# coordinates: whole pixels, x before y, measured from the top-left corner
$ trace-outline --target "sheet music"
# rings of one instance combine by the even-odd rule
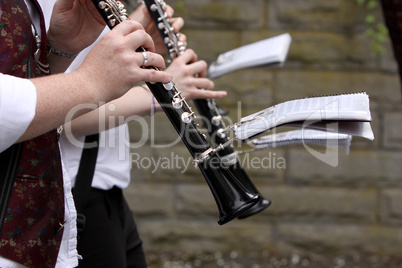
[[[326,121],[336,121],[338,124],[341,121],[351,121],[371,122],[371,115],[369,107],[369,96],[365,93],[356,93],[354,94],[349,94],[299,99],[281,103],[241,119],[240,124],[236,126],[235,134],[239,139],[244,140],[278,126],[289,124],[300,124],[302,121],[302,127],[312,128],[315,123]],[[356,132],[349,134],[356,135],[362,135],[370,139],[373,138],[371,126],[369,130],[367,124],[359,124],[342,124],[341,127],[348,127],[349,129],[353,126]]]
[[[324,131],[336,133],[340,133],[358,136],[369,139],[370,140],[374,140],[374,135],[371,126],[370,122],[350,121],[323,121],[319,122],[313,122],[289,124],[285,125],[287,126],[299,128],[304,128]]]
[[[291,36],[287,33],[252,43],[229,51],[219,55],[216,61],[209,66],[209,78],[215,78],[236,70],[257,66],[283,63],[286,59],[291,41]]]
[[[335,147],[343,151],[348,155],[350,146],[352,140],[352,136],[347,134],[334,133],[323,131],[308,129],[304,129],[298,130],[289,131],[267,135],[251,141],[254,146],[254,150],[260,150],[269,148],[273,148],[281,146],[285,146],[299,144],[306,144],[319,145],[331,148]]]

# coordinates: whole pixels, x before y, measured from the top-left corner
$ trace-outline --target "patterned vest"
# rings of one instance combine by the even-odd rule
[[[38,137],[24,142],[20,161],[1,236],[0,249],[0,255],[29,267],[54,267],[56,262],[62,236],[64,219],[64,198],[61,165],[56,129]],[[40,76],[44,74],[34,60],[34,56],[37,46],[31,27],[31,21],[24,0],[0,0],[0,72],[20,77],[27,77],[27,72],[32,69],[32,76]],[[46,63],[46,40],[42,40],[41,46],[42,50],[40,61]],[[41,27],[42,37],[46,36],[42,14]]]

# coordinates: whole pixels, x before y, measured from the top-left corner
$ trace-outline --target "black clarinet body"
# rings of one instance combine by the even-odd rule
[[[186,50],[183,43],[179,41],[178,37],[170,23],[165,12],[166,4],[163,0],[143,0],[143,1],[156,25],[159,32],[163,39],[168,51],[171,60],[173,60]],[[260,201],[254,206],[238,217],[240,219],[246,218],[263,210],[271,204],[270,200],[263,198],[242,167],[232,146],[231,145],[226,146],[218,152],[219,156],[223,159],[227,167],[246,189],[255,194],[261,197]],[[222,131],[224,128],[221,111],[217,106],[214,100],[196,99],[193,101],[199,115],[201,115],[204,126],[207,130],[210,137],[211,142],[213,146],[217,146],[228,143],[228,139]]]
[[[261,197],[259,202],[237,218],[243,219],[258,213],[270,206],[271,202],[270,200],[264,198],[252,182],[247,174],[241,165],[236,153],[231,145],[228,145],[218,152],[218,154],[223,162],[233,174],[243,185],[247,189],[251,192]],[[229,138],[221,131],[225,128],[222,123],[222,117],[214,101],[212,100],[197,99],[193,101],[198,111],[202,116],[203,123],[209,134],[211,139],[211,143],[215,146],[227,143]]]
[[[217,205],[219,212],[218,224],[222,225],[236,218],[256,204],[260,200],[260,196],[248,191],[222,163],[219,157],[215,154],[209,154],[211,148],[204,134],[201,133],[194,121],[194,114],[191,109],[175,86],[173,82],[166,83],[168,84],[146,82],[147,85],[181,138],[196,163],[204,177],[211,191]],[[121,3],[114,0],[92,0],[106,22],[111,29],[122,21],[128,19],[124,6]],[[152,67],[145,67],[150,68],[158,69]],[[143,51],[143,48],[138,49]]]
[[[220,212],[219,224],[223,224],[231,220],[240,216],[260,201],[260,196],[248,191],[237,179],[216,154],[213,154],[198,165],[210,188],[217,204]],[[201,133],[191,117],[192,111],[187,108],[184,103],[182,108],[175,108],[179,99],[174,89],[166,89],[167,86],[160,83],[146,83],[161,106],[174,127],[181,137],[183,142],[194,159],[209,151],[211,148],[204,134]]]

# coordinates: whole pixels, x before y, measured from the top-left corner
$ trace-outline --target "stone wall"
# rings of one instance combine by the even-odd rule
[[[369,94],[373,121],[374,141],[354,137],[349,155],[339,152],[336,167],[329,165],[316,158],[302,146],[290,146],[252,153],[241,158],[248,174],[262,195],[272,201],[272,205],[262,212],[244,220],[234,220],[222,226],[217,224],[218,213],[216,205],[204,179],[198,170],[188,165],[191,160],[187,150],[164,115],[160,114],[130,123],[133,144],[140,148],[132,149],[132,183],[125,193],[138,223],[146,252],[182,254],[200,254],[233,253],[262,258],[280,254],[296,256],[306,254],[321,254],[326,257],[333,254],[354,255],[396,256],[402,251],[402,112],[401,91],[390,43],[385,43],[386,53],[381,55],[373,53],[370,48],[371,39],[364,34],[367,27],[364,21],[367,11],[351,0],[302,1],[284,0],[183,0],[166,2],[176,8],[176,15],[183,17],[186,23],[183,32],[187,35],[188,47],[197,51],[199,58],[211,63],[221,53],[240,46],[286,32],[291,33],[292,39],[288,59],[283,67],[266,67],[237,71],[215,80],[216,89],[229,91],[228,97],[218,101],[220,106],[230,112],[226,120],[237,122],[239,118],[280,102],[296,98],[319,95],[365,91]],[[381,12],[377,8],[374,13],[382,21]]]

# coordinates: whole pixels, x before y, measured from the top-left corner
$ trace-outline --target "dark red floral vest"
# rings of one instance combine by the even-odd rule
[[[56,129],[38,137],[24,142],[20,161],[1,236],[0,251],[1,256],[15,261],[29,267],[54,267],[56,262],[63,232],[62,225],[64,221],[64,203],[63,182],[60,157]],[[36,63],[34,57],[37,47],[35,39],[32,33],[31,22],[24,0],[0,0],[0,72],[20,77],[27,77],[27,71],[32,70],[32,77],[44,75]],[[42,40],[42,51],[40,61],[46,63],[46,40]],[[44,21],[42,17],[42,36],[45,37]]]

